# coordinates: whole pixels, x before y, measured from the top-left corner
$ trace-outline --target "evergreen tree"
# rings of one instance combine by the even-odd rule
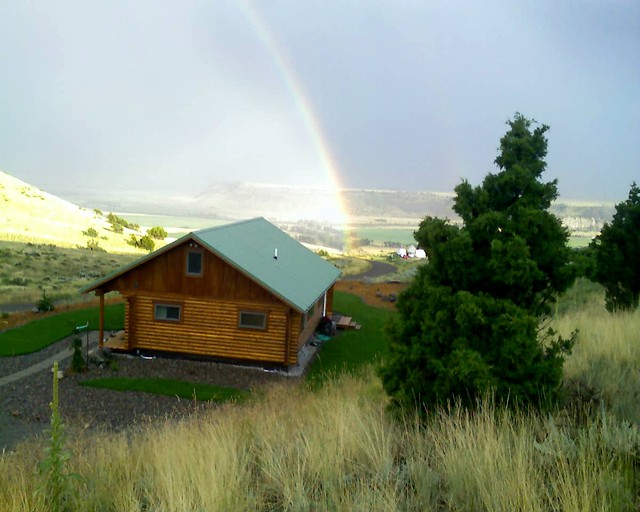
[[[616,205],[616,212],[611,223],[604,225],[599,236],[596,237],[590,246],[595,255],[595,280],[605,286],[606,300],[606,307],[609,311],[631,309],[638,308],[640,288],[640,189],[634,182],[631,186],[627,200]]]
[[[448,220],[426,217],[414,236],[430,259],[398,301],[399,321],[390,327],[391,346],[390,355],[380,371],[385,390],[396,402],[405,406],[443,404],[455,398],[472,407],[486,392],[492,391],[499,400],[536,404],[543,400],[553,400],[560,384],[564,357],[572,342],[558,337],[549,329],[541,335],[539,327],[558,294],[567,289],[573,279],[567,242],[568,232],[548,209],[557,194],[557,181],[542,183],[540,178],[546,166],[544,159],[547,151],[546,125],[531,127],[535,123],[518,114],[508,124],[510,128],[500,141],[500,152],[496,160],[500,172],[486,176],[481,186],[474,188],[466,181],[457,186],[454,208],[462,220],[462,227],[451,225]]]

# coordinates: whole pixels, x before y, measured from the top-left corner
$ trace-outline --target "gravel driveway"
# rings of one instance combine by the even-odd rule
[[[119,392],[82,386],[80,382],[87,379],[112,376],[127,377],[167,378],[233,387],[246,390],[284,381],[294,384],[300,380],[256,367],[243,367],[213,362],[163,358],[147,359],[121,354],[114,354],[115,370],[93,366],[88,372],[63,378],[59,385],[60,410],[65,423],[76,425],[83,429],[102,428],[120,430],[148,418],[179,417],[190,413],[194,406],[193,401],[139,392]],[[0,449],[9,449],[21,440],[40,432],[48,427],[52,385],[51,369],[38,372],[23,379],[0,387]],[[54,344],[37,353],[21,356],[0,358],[0,377],[15,373],[56,354],[70,345],[73,336]],[[59,364],[62,370],[68,369],[71,360],[67,359]],[[216,407],[199,402],[198,407]]]

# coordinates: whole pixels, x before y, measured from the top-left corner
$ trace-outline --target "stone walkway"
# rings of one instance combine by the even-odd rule
[[[67,348],[42,361],[19,371],[0,378],[0,387],[7,385],[27,377],[48,368],[52,368],[56,361],[60,362],[72,356],[73,352],[73,348]],[[90,353],[94,353],[97,344],[95,341],[89,352]],[[84,349],[83,351],[83,357],[84,355]]]

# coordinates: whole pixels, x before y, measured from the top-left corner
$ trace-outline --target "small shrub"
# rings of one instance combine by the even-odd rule
[[[98,237],[98,233],[96,229],[92,227],[91,227],[84,231],[82,231],[82,235],[93,238]]]
[[[54,310],[54,305],[52,299],[46,295],[46,291],[43,289],[41,297],[36,306],[38,311],[41,312],[51,311]]]
[[[80,373],[84,371],[86,367],[85,361],[82,355],[82,342],[81,338],[77,337],[72,340],[72,346],[73,352],[71,364],[71,371],[74,373]]]
[[[153,240],[150,236],[146,235],[138,239],[134,234],[131,234],[129,239],[127,242],[128,244],[138,248],[144,249],[150,252],[154,250],[155,246],[155,242]]]
[[[28,278],[20,277],[16,277],[7,280],[4,282],[9,285],[27,287],[31,282],[32,281]]]
[[[139,243],[141,248],[146,250],[150,252],[154,250],[155,248],[155,243],[151,237],[147,235],[146,235],[142,237],[141,236]]]
[[[162,227],[158,226],[156,226],[147,230],[146,235],[150,236],[151,238],[159,240],[164,240],[168,235],[167,231]]]
[[[93,239],[87,241],[86,248],[93,251],[104,251],[104,250],[100,245],[98,241]]]
[[[140,226],[134,223],[131,223],[120,217],[112,213],[108,213],[110,214],[106,217],[111,224],[115,232],[121,233],[123,228],[134,230],[139,230]]]

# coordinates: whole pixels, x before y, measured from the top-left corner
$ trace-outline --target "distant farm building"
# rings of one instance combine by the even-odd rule
[[[415,245],[411,245],[406,248],[401,247],[396,250],[397,255],[402,258],[412,258],[423,259],[427,258],[426,253],[423,249],[416,249]]]
[[[321,318],[332,313],[334,284],[339,277],[339,270],[263,218],[250,220],[193,232],[88,286],[84,291],[96,293],[100,298],[100,340],[104,340],[104,293],[118,291],[125,298],[125,327],[122,343],[122,349],[192,354],[239,361],[251,361],[286,366],[297,365],[299,351],[313,334]]]

